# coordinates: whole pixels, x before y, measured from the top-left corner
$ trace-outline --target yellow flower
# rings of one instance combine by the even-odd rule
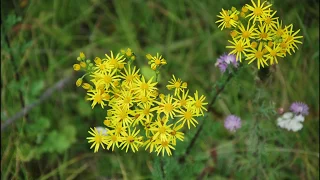
[[[171,141],[173,145],[176,145],[176,139],[180,139],[178,140],[182,141],[184,140],[184,134],[183,132],[179,132],[180,130],[183,126],[183,124],[178,125],[178,123],[176,123],[173,128],[171,132],[170,133],[171,137]]]
[[[180,108],[184,108],[189,104],[191,103],[192,99],[188,98],[189,97],[188,94],[189,90],[185,91],[186,90],[182,90],[181,96],[179,93],[176,100],[176,102]]]
[[[182,110],[178,111],[179,114],[175,116],[178,117],[182,117],[176,122],[178,123],[182,121],[182,125],[184,125],[186,121],[187,123],[188,129],[190,129],[190,124],[191,124],[195,127],[196,125],[194,124],[198,124],[197,120],[193,117],[196,117],[196,115],[191,107],[191,106],[187,108]]]
[[[196,89],[196,92],[194,94],[194,106],[196,115],[199,116],[200,114],[203,115],[204,115],[204,114],[203,110],[207,111],[207,110],[204,106],[208,104],[209,103],[205,102],[204,101],[206,97],[203,95],[202,94],[199,98],[198,92]]]
[[[152,83],[153,77],[148,81],[146,83],[146,81],[143,75],[140,77],[142,78],[136,79],[135,83],[136,87],[136,88],[132,89],[134,90],[140,95],[146,95],[146,94],[156,90],[157,88],[155,87],[157,83],[157,82]]]
[[[125,67],[124,69],[124,73],[122,72],[120,72],[121,75],[119,77],[124,80],[124,83],[129,86],[131,86],[133,82],[139,78],[141,76],[138,74],[140,69],[135,70],[137,69],[136,68],[134,65],[133,69],[132,69],[129,64],[126,69]]]
[[[134,111],[130,109],[121,106],[115,105],[113,106],[112,107],[112,111],[113,115],[112,119],[116,122],[118,123],[122,123],[123,126],[130,126],[133,121],[132,115],[134,115]]]
[[[233,39],[233,42],[229,40],[227,41],[229,42],[233,45],[231,46],[226,46],[226,48],[229,48],[234,49],[228,54],[236,54],[236,60],[241,62],[242,60],[242,54],[246,55],[246,52],[245,51],[250,47],[243,41],[245,40],[239,40]]]
[[[122,145],[122,149],[126,148],[126,153],[130,147],[133,152],[138,151],[138,144],[142,144],[142,142],[138,141],[143,137],[135,137],[139,134],[140,130],[135,131],[137,130],[135,129],[131,132],[130,128],[128,128],[129,130],[129,132],[126,137],[125,135],[123,138],[124,139],[122,143],[120,144],[120,148]]]
[[[176,149],[171,145],[170,145],[169,141],[161,141],[159,140],[156,142],[158,146],[157,145],[156,152],[158,152],[157,154],[158,156],[160,152],[162,152],[162,156],[164,156],[164,154],[165,150],[169,157],[170,156],[172,155],[171,149]]]
[[[143,120],[147,122],[151,122],[152,120],[153,115],[153,111],[159,110],[158,109],[158,107],[155,107],[151,108],[153,107],[149,104],[143,103],[137,106],[140,108],[136,110],[136,114],[139,114],[139,117],[135,120],[138,121]]]
[[[99,89],[93,89],[89,90],[87,94],[90,97],[86,99],[92,101],[93,101],[91,106],[92,106],[93,109],[94,107],[97,103],[101,105],[102,108],[104,108],[105,104],[103,100],[103,92]]]
[[[159,102],[155,102],[159,104],[159,106],[158,113],[159,113],[163,112],[166,116],[172,118],[173,120],[173,117],[177,111],[177,106],[176,102],[173,102],[173,98],[172,95],[168,94],[166,97],[166,98],[161,99],[161,101]]]
[[[236,39],[243,40],[248,46],[250,43],[250,39],[255,39],[255,37],[256,33],[254,33],[255,29],[256,31],[255,24],[250,24],[250,22],[247,23],[247,28],[244,27],[242,23],[240,23],[240,25],[238,27],[240,31],[239,36],[236,36],[238,37],[234,39]]]
[[[90,76],[94,78],[96,79],[92,80],[92,82],[96,83],[99,88],[101,84],[103,88],[104,87],[107,91],[108,90],[110,86],[115,87],[113,83],[115,81],[119,80],[119,76],[116,75],[117,71],[115,68],[113,71],[108,72],[104,74],[95,73]]]
[[[81,68],[82,67],[78,64],[75,64],[74,63],[73,68],[75,71],[79,71]]]
[[[167,141],[170,136],[171,129],[170,127],[174,124],[167,125],[168,119],[166,119],[163,121],[158,117],[157,121],[154,124],[153,122],[151,129],[150,127],[150,131],[153,133],[153,137],[156,139],[160,139],[162,141]]]
[[[273,65],[275,60],[276,63],[278,63],[277,57],[284,57],[284,54],[286,53],[281,52],[282,48],[281,49],[280,44],[277,45],[275,44],[274,43],[272,48],[268,46],[265,46],[266,50],[267,49],[269,53],[263,56],[267,59],[270,60],[270,65]]]
[[[272,14],[269,12],[267,13],[265,17],[263,17],[263,20],[266,25],[271,28],[272,27],[276,27],[277,22],[276,22],[278,19],[278,17],[273,17],[276,13],[278,11],[274,11]]]
[[[93,141],[93,143],[90,148],[91,150],[94,146],[95,147],[94,149],[94,153],[98,152],[100,145],[101,145],[103,149],[105,149],[104,144],[108,145],[108,142],[105,135],[104,136],[102,132],[98,132],[96,128],[93,129],[91,128],[90,127],[91,131],[87,131],[94,137],[89,137],[85,138],[88,139],[88,143],[92,143]]]
[[[167,64],[166,61],[162,56],[161,54],[160,56],[158,52],[157,55],[158,56],[154,56],[150,58],[152,59],[148,59],[151,57],[147,54],[148,61],[149,60],[148,64],[150,64],[152,69],[155,70],[159,67],[163,65]]]
[[[107,139],[106,137],[108,144],[107,142],[107,147],[108,151],[112,146],[112,151],[114,151],[114,148],[115,146],[119,148],[119,143],[123,142],[124,138],[119,135],[114,134],[114,132],[107,131],[109,132],[107,132],[108,134]]]
[[[219,13],[221,14],[216,16],[222,19],[216,21],[215,23],[221,23],[218,26],[219,29],[221,26],[221,30],[223,30],[225,28],[230,28],[231,26],[236,27],[237,23],[237,21],[233,19],[235,15],[236,16],[237,16],[236,13],[238,12],[234,11],[232,12],[222,9],[223,10]]]
[[[79,56],[81,60],[85,60],[85,54],[82,52],[81,51]]]
[[[180,78],[176,79],[174,75],[171,75],[174,77],[170,80],[172,81],[169,81],[169,85],[165,86],[170,90],[171,89],[175,89],[174,95],[176,96],[179,95],[180,91],[183,91],[181,90],[188,88],[185,86],[184,85]]]
[[[284,40],[287,44],[288,42],[288,47],[287,52],[291,55],[290,49],[291,50],[294,52],[295,52],[295,49],[293,48],[297,48],[298,50],[298,45],[297,47],[296,43],[302,44],[302,43],[299,39],[303,38],[303,36],[295,36],[299,33],[300,29],[295,32],[291,29],[293,29],[293,25],[292,24],[290,25],[286,28],[287,30],[283,37],[284,37]]]
[[[248,50],[248,52],[246,60],[250,61],[249,62],[248,64],[250,64],[254,61],[256,60],[257,62],[258,69],[260,69],[260,66],[264,67],[264,65],[268,66],[267,61],[264,57],[263,55],[264,55],[263,51],[262,47],[263,49],[263,44],[264,43],[260,42],[258,48],[258,49],[253,48],[250,50]]]
[[[106,56],[108,61],[109,61],[110,65],[112,65],[114,69],[115,67],[116,69],[118,68],[120,64],[125,64],[124,60],[126,59],[124,58],[122,54],[121,56],[119,52],[116,56],[115,58],[112,51],[110,51],[111,56],[110,54],[110,56],[107,54],[104,55]]]
[[[253,6],[246,4],[246,6],[252,13],[249,14],[245,17],[252,17],[249,20],[249,21],[253,19],[253,23],[255,23],[256,20],[260,21],[264,20],[262,18],[268,15],[266,14],[269,13],[273,10],[269,9],[267,9],[273,5],[271,4],[265,6],[263,5],[267,2],[265,0],[261,5],[260,0],[258,0],[257,4],[253,1],[255,0],[251,0]]]
[[[260,26],[259,24],[258,29],[255,30],[256,34],[255,34],[257,39],[259,40],[270,41],[272,40],[273,34],[271,30],[270,30],[268,25],[267,27],[267,24],[260,22]]]

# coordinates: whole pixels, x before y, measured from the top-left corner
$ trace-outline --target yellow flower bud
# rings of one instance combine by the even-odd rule
[[[268,51],[265,47],[262,52],[265,54],[269,52]]]
[[[151,68],[152,70],[156,70],[157,66],[153,64],[152,63]]]
[[[273,46],[273,42],[271,41],[269,41],[268,44],[269,47],[272,47]]]
[[[82,86],[84,89],[88,90],[92,88],[92,86],[88,83],[83,83]]]
[[[187,88],[187,82],[183,82],[182,85],[183,88]]]
[[[238,34],[239,33],[235,30],[234,30],[230,32],[231,37],[233,38],[237,36]]]
[[[95,63],[99,65],[99,64],[103,63],[102,62],[101,58],[97,57],[96,57],[94,61]]]
[[[88,65],[84,62],[80,62],[80,66],[84,68]]]
[[[233,18],[236,22],[239,18],[238,17],[238,16],[239,15],[234,15]]]
[[[152,59],[152,55],[151,54],[147,54],[146,57],[149,61],[150,60]]]
[[[126,54],[129,58],[132,54],[132,52],[130,48],[128,48],[126,52]]]
[[[75,71],[79,71],[81,68],[82,67],[78,64],[75,64],[74,63],[73,68]]]
[[[165,95],[161,93],[159,96],[161,99],[165,98]]]
[[[258,45],[257,42],[252,42],[251,45],[251,47],[255,49]]]
[[[135,56],[131,56],[130,60],[131,59],[133,61],[137,58]]]
[[[80,56],[79,57],[83,60],[85,60],[85,54],[82,52],[80,52]]]
[[[105,126],[110,126],[111,125],[111,121],[109,120],[104,120],[104,122],[103,122]]]
[[[247,13],[245,12],[249,12],[248,11],[247,7],[243,6],[242,8],[242,12]]]
[[[118,66],[119,69],[123,69],[124,67],[124,63],[120,63]]]
[[[246,18],[244,17],[246,16],[244,12],[241,12],[240,15],[242,18]]]
[[[111,110],[108,110],[107,112],[107,116],[110,117],[113,115]]]
[[[104,93],[106,94],[103,94],[103,99],[108,101],[108,99],[109,101],[111,97],[108,93]]]
[[[123,54],[123,55],[127,52],[123,49],[120,50],[121,54]]]
[[[233,11],[233,12],[237,10],[234,6],[233,8],[232,6],[231,11]]]
[[[80,78],[76,81],[76,85],[77,87],[81,86],[82,82],[82,78]]]

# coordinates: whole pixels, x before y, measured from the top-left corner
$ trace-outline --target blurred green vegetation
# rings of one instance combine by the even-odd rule
[[[258,71],[252,67],[244,68],[227,86],[215,104],[214,112],[207,118],[198,120],[207,122],[185,163],[169,157],[161,158],[142,150],[136,153],[101,151],[94,154],[86,140],[89,127],[101,126],[106,112],[97,108],[91,110],[90,103],[84,100],[85,92],[75,86],[75,74],[71,68],[81,50],[89,57],[103,56],[111,50],[118,52],[121,48],[130,47],[137,56],[136,63],[141,69],[148,65],[144,54],[160,52],[165,57],[168,63],[161,71],[161,80],[164,85],[172,73],[186,81],[193,93],[196,89],[209,96],[212,86],[222,75],[214,65],[218,57],[226,51],[228,33],[219,30],[214,22],[221,8],[227,9],[233,6],[239,8],[250,1],[212,1],[208,0],[162,1],[134,0],[130,1],[106,0],[59,0],[51,1],[29,0],[1,1],[1,124],[21,110],[23,106],[33,103],[48,89],[61,79],[72,76],[74,78],[40,105],[36,106],[25,116],[1,131],[1,175],[3,179],[161,179],[164,173],[166,179],[202,179],[252,179],[258,175],[260,179],[319,179],[319,14],[319,2],[311,0],[303,2],[296,0],[274,1],[273,7],[285,24],[294,24],[294,30],[301,29],[300,34],[304,36],[303,43],[295,54],[282,59],[278,65],[271,67],[267,79],[257,87]],[[292,101],[302,101],[309,105],[310,113],[306,118],[303,129],[296,133],[288,132],[277,127],[275,109],[282,107],[287,109]],[[223,118],[230,113],[240,115],[244,124],[238,133],[231,134],[223,128]],[[182,155],[197,130],[193,129],[187,136],[185,141],[177,144],[175,155]],[[259,130],[254,130],[260,139],[254,139],[252,126],[257,112],[266,116],[259,116]],[[250,152],[251,143],[262,141],[263,146],[259,147],[259,158]]]

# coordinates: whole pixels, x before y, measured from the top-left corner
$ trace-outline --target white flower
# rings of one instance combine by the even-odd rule
[[[302,123],[304,120],[304,116],[300,115],[296,115],[293,113],[289,112],[282,114],[282,117],[280,117],[277,119],[277,123],[279,127],[286,129],[290,131],[291,130],[295,132],[296,132],[302,129],[303,126]]]
[[[95,127],[98,132],[104,135],[107,135],[107,129],[103,127],[99,126],[97,127]]]

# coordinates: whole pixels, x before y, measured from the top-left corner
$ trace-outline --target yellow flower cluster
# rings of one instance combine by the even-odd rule
[[[230,54],[235,54],[237,61],[241,62],[243,55],[250,65],[253,61],[257,63],[258,69],[262,66],[263,67],[277,63],[279,58],[285,57],[287,53],[290,54],[295,52],[295,48],[298,50],[297,43],[303,44],[299,39],[303,38],[303,36],[296,36],[299,31],[293,31],[293,24],[283,26],[281,20],[275,16],[276,12],[271,9],[272,4],[266,1],[262,3],[258,0],[257,3],[251,0],[252,5],[247,4],[241,8],[240,12],[234,7],[229,10],[222,10],[218,16],[220,19],[215,22],[220,24],[218,26],[222,30],[225,28],[230,29],[230,35],[232,40],[227,40],[232,44],[225,47],[231,49]]]
[[[191,97],[187,88],[187,83],[178,78],[173,75],[171,80],[168,83],[167,88],[171,94],[160,94],[157,85],[153,78],[147,79],[141,74],[139,69],[132,64],[136,57],[129,48],[127,51],[123,50],[115,56],[112,52],[104,58],[95,57],[94,63],[90,60],[86,60],[85,56],[82,52],[78,58],[80,63],[74,65],[74,70],[84,69],[87,73],[76,81],[76,86],[82,86],[87,92],[88,100],[92,102],[92,109],[98,104],[103,108],[107,107],[105,119],[103,123],[106,127],[106,132],[101,132],[98,128],[93,128],[88,132],[93,136],[87,138],[89,143],[92,143],[91,149],[94,147],[94,152],[98,151],[100,146],[114,151],[115,147],[126,150],[126,153],[129,149],[134,152],[138,151],[141,146],[150,152],[172,155],[177,140],[183,141],[184,135],[181,128],[194,126],[198,123],[195,117],[204,116],[205,106],[209,103],[205,102],[205,96],[201,95],[197,91]],[[154,57],[149,54],[147,56],[151,68],[155,70],[167,62],[158,54]],[[84,76],[89,77],[87,82],[83,83]],[[84,62],[87,66],[81,66]]]

